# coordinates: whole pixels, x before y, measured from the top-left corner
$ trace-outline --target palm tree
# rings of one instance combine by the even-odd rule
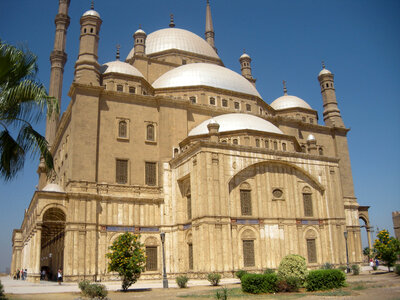
[[[37,57],[28,50],[22,50],[8,44],[4,43],[0,40],[0,176],[6,181],[13,179],[24,164],[26,154],[30,153],[34,156],[40,153],[43,160],[48,171],[53,170],[53,158],[48,148],[48,144],[46,140],[43,136],[33,129],[31,123],[36,123],[45,116],[44,110],[47,106],[47,114],[58,111],[58,100],[48,96],[43,85],[35,81],[38,68],[36,63]]]

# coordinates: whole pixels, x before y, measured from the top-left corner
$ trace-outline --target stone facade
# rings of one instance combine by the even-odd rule
[[[251,58],[246,54],[240,58],[242,73],[243,86],[252,85],[242,90],[233,84],[228,72],[216,54],[211,56],[202,52],[204,46],[191,37],[192,33],[184,33],[186,38],[199,47],[192,51],[175,47],[146,54],[147,43],[152,37],[140,29],[134,35],[135,46],[125,62],[116,61],[100,66],[96,52],[101,41],[100,28],[103,20],[92,8],[81,17],[80,49],[69,94],[71,101],[59,122],[49,121],[47,132],[56,132],[50,140],[55,164],[55,176],[49,181],[39,165],[39,185],[25,213],[21,228],[14,230],[11,272],[27,267],[29,280],[38,281],[41,269],[45,269],[54,276],[58,268],[62,268],[65,281],[117,279],[115,275],[108,273],[105,255],[116,236],[126,231],[140,234],[150,260],[143,278],[161,278],[162,260],[160,233],[165,232],[166,269],[169,275],[189,274],[192,278],[200,278],[211,272],[218,272],[229,278],[239,269],[258,271],[276,267],[285,255],[295,253],[305,256],[311,269],[327,262],[337,265],[346,264],[344,231],[348,232],[349,259],[351,263],[362,262],[358,204],[354,193],[347,139],[349,129],[345,128],[337,103],[332,74],[324,68],[318,77],[323,100],[325,125],[318,124],[318,112],[308,107],[294,106],[276,110],[264,101],[255,90],[255,80],[251,74]],[[221,85],[205,84],[158,86],[160,78],[179,68],[200,66],[206,63],[221,69]],[[55,49],[64,54],[69,1],[60,0],[60,10],[64,21],[57,22]],[[215,45],[210,6],[207,2],[206,43],[214,52]],[[50,86],[62,85],[62,67],[52,68],[60,81],[52,80]],[[205,132],[191,134],[204,123],[208,124]],[[238,122],[228,121],[230,114],[237,114]],[[174,26],[164,34],[175,34]],[[362,217],[368,219],[368,207]],[[262,129],[264,125],[275,129]]]
[[[395,237],[398,239],[400,239],[400,212],[398,211],[394,211],[396,212],[392,212],[393,226],[395,234]]]

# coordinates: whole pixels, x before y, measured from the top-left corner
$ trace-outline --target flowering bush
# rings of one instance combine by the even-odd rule
[[[295,277],[299,278],[301,284],[303,284],[308,273],[307,268],[306,262],[305,258],[299,255],[295,254],[292,254],[285,256],[282,260],[278,268],[278,272],[277,274],[279,278],[282,278]]]
[[[381,260],[384,261],[390,272],[390,267],[394,266],[398,255],[400,255],[400,241],[394,237],[390,237],[388,231],[384,229],[379,232],[376,239],[374,243],[374,247],[377,253],[376,257]]]

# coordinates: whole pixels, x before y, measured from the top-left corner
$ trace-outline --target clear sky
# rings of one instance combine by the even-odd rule
[[[361,205],[370,205],[370,220],[373,227],[388,228],[393,235],[392,211],[400,210],[400,99],[398,90],[400,86],[400,0],[373,1],[369,0],[273,0],[210,0],[218,52],[226,67],[240,73],[239,57],[245,49],[252,59],[253,76],[257,79],[257,89],[268,104],[283,94],[282,80],[286,80],[289,94],[295,95],[303,99],[319,112],[319,123],[323,125],[322,110],[322,100],[317,76],[321,68],[321,60],[325,61],[326,67],[335,74],[336,95],[345,125],[351,129],[348,137],[356,197]],[[143,1],[121,0],[95,0],[95,8],[101,15],[103,22],[100,33],[99,60],[101,64],[115,59],[115,44],[121,44],[121,58],[126,57],[133,46],[132,34],[141,26],[148,34],[156,30],[168,27],[170,13],[174,13],[176,26],[193,32],[204,38],[206,0],[149,0]],[[50,69],[49,55],[53,47],[55,27],[54,20],[58,7],[58,0],[22,0],[16,1],[0,0],[0,39],[12,44],[22,44],[38,55],[39,79],[48,88]],[[37,173],[38,157],[27,161],[25,168],[13,182],[0,182],[0,272],[10,265],[12,229],[21,227],[25,209],[29,204],[38,181]],[[65,68],[62,107],[63,112],[69,103],[68,90],[73,78],[74,64],[77,57],[79,44],[79,18],[90,6],[90,0],[71,0],[70,11],[71,23],[67,36],[67,47],[68,61]],[[44,122],[36,125],[44,135]]]

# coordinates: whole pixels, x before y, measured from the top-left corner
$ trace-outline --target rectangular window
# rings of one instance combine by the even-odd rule
[[[116,161],[116,182],[120,184],[125,184],[127,183],[128,171],[128,160],[124,160],[118,159]]]
[[[316,247],[315,239],[307,239],[307,248],[308,262],[311,263],[315,263],[317,262]]]
[[[252,215],[251,196],[251,191],[249,190],[240,190],[240,194],[241,210],[241,214],[245,216],[250,216]]]
[[[224,107],[228,107],[228,101],[226,99],[222,99],[222,106]]]
[[[131,94],[135,94],[136,92],[136,88],[134,87],[129,87],[129,93]]]
[[[193,246],[192,244],[188,244],[188,258],[189,270],[193,270]]]
[[[192,210],[191,195],[187,195],[187,217],[189,220],[192,219]]]
[[[243,253],[244,263],[244,267],[251,267],[255,266],[254,246],[254,241],[252,240],[243,240]]]
[[[313,215],[312,197],[311,196],[313,195],[309,194],[303,194],[304,213],[304,215],[308,217],[312,217]]]
[[[216,105],[215,99],[216,98],[212,97],[209,99],[210,105]]]
[[[157,184],[156,167],[156,163],[154,162],[146,162],[145,165],[145,184],[150,186],[154,186]]]
[[[239,102],[234,102],[234,107],[237,111],[238,110],[240,109],[240,105]]]
[[[251,111],[251,105],[250,104],[246,104],[246,109],[247,111]]]
[[[146,257],[147,255],[146,264],[146,271],[156,271],[158,268],[157,251],[157,247],[155,246],[146,246]]]
[[[123,85],[117,85],[117,91],[122,92],[123,90]]]

